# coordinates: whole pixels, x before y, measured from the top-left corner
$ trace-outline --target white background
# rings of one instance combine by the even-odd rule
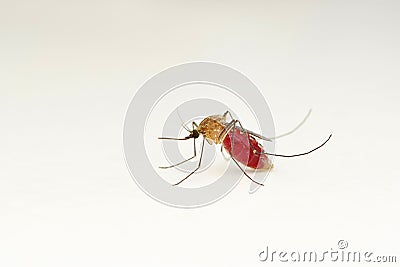
[[[259,262],[257,254],[267,246],[277,250],[331,250],[340,238],[347,240],[352,251],[371,251],[379,255],[400,255],[398,247],[399,233],[399,135],[400,5],[398,1],[212,1],[27,1],[3,1],[0,7],[0,266],[258,266],[270,264]],[[145,195],[132,180],[125,166],[122,144],[122,127],[126,108],[138,88],[150,77],[169,66],[197,60],[221,63],[239,70],[256,83],[266,98],[274,115],[277,133],[284,132],[300,121],[310,107],[314,111],[307,123],[295,134],[280,141],[276,150],[281,153],[299,152],[317,144],[332,131],[332,141],[323,149],[306,157],[291,159],[278,159],[265,187],[252,196],[247,193],[249,183],[245,178],[233,192],[217,203],[200,209],[184,210],[164,206]]]

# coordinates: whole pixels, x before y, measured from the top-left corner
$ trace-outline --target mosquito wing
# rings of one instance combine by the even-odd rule
[[[259,139],[261,139],[267,141],[272,142],[272,139],[265,137],[252,131],[245,129],[244,129],[248,134]],[[239,126],[237,126],[236,124],[235,129],[238,129],[243,132],[243,128]]]

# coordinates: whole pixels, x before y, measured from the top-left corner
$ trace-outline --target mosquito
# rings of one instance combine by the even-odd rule
[[[221,115],[212,115],[205,118],[198,124],[193,121],[191,130],[183,124],[183,126],[190,134],[184,138],[164,137],[160,137],[157,139],[168,140],[175,140],[180,141],[193,139],[193,143],[194,151],[193,156],[178,163],[168,166],[159,168],[166,169],[176,167],[197,157],[196,148],[196,139],[202,136],[203,138],[200,152],[200,156],[197,167],[185,177],[173,185],[175,186],[180,184],[196,172],[201,166],[205,140],[210,144],[221,145],[221,153],[223,148],[229,153],[230,157],[249,180],[263,187],[263,184],[256,181],[250,177],[239,163],[256,170],[261,170],[265,171],[273,168],[273,165],[268,156],[284,157],[294,157],[303,156],[312,153],[326,144],[332,136],[332,134],[320,145],[306,152],[290,155],[285,155],[266,152],[258,140],[262,140],[271,142],[274,139],[285,136],[295,131],[303,124],[310,114],[310,110],[305,119],[293,130],[285,134],[272,138],[268,138],[244,128],[239,120],[234,118],[231,113],[227,111]],[[226,120],[229,115],[230,121]]]

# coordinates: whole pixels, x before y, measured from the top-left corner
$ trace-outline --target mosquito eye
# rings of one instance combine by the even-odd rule
[[[199,132],[196,130],[193,131],[193,136],[194,138],[198,138],[199,136]]]

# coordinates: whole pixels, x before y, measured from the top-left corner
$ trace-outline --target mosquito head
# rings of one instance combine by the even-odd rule
[[[200,135],[197,129],[193,129],[193,131],[190,131],[190,135],[189,136],[190,138],[194,138],[195,139],[199,137]]]
[[[160,137],[157,139],[168,140],[187,140],[192,138],[197,139],[200,135],[199,131],[197,130],[198,126],[195,122],[192,122],[193,128],[193,130],[189,130],[184,124],[182,124],[183,128],[189,132],[189,135],[185,137],[181,138],[164,137]]]

